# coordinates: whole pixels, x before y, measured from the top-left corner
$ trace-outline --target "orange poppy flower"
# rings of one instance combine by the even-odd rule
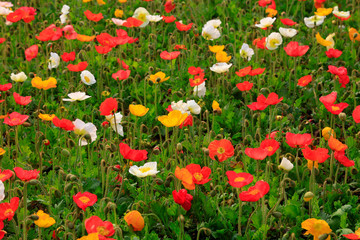
[[[133,229],[133,231],[141,231],[144,227],[144,220],[140,212],[139,212],[135,210],[131,211],[125,215],[124,219],[128,225],[132,227]]]
[[[77,40],[81,41],[82,42],[89,42],[94,40],[95,38],[95,36],[89,36],[85,35],[77,34]]]
[[[328,141],[328,144],[330,148],[334,151],[343,151],[347,149],[348,147],[347,145],[342,143],[338,140],[332,136],[331,135]]]
[[[195,188],[195,184],[193,180],[193,176],[188,169],[184,168],[180,169],[177,165],[175,172],[175,177],[182,181],[182,183],[186,189],[190,190],[194,190]]]

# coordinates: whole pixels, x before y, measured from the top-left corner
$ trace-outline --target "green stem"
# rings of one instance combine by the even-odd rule
[[[24,183],[23,196],[24,213],[24,215],[23,220],[24,218],[23,227],[23,240],[27,240],[27,231],[26,227],[27,211],[27,182]]]

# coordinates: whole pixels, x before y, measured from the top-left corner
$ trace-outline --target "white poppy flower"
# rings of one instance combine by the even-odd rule
[[[63,5],[63,6],[61,10],[62,14],[69,14],[70,7],[67,5]]]
[[[157,162],[148,162],[143,165],[144,166],[139,167],[135,165],[131,166],[129,170],[130,173],[135,176],[142,178],[144,177],[156,175],[159,171],[157,171]]]
[[[229,71],[229,69],[232,65],[231,63],[229,64],[223,62],[221,63],[217,63],[215,64],[211,67],[210,68],[211,71],[218,73],[223,73]]]
[[[193,100],[189,100],[185,103],[188,105],[188,110],[193,114],[200,114],[201,110],[201,107]]]
[[[249,62],[254,54],[254,50],[251,48],[250,48],[248,44],[244,43],[243,44],[240,50],[240,56],[243,58],[247,59]]]
[[[336,6],[333,8],[333,12],[332,13],[336,16],[342,18],[349,18],[350,16],[350,11],[339,11],[338,6]]]
[[[115,18],[110,19],[112,20],[114,24],[118,26],[121,26],[127,21],[125,20]]]
[[[146,17],[149,22],[158,22],[162,20],[162,17],[159,15],[147,15]]]
[[[279,166],[278,167],[279,169],[289,172],[294,166],[287,158],[283,157],[281,162]]]
[[[49,70],[54,69],[52,68],[57,68],[59,66],[60,62],[60,58],[58,54],[56,53],[51,52],[50,55],[50,57],[48,66]]]
[[[21,72],[17,74],[11,73],[11,77],[10,75],[11,80],[15,81],[16,82],[24,82],[27,78],[26,74],[23,72]]]
[[[255,24],[256,27],[264,29],[265,28],[269,28],[267,27],[273,26],[271,25],[275,22],[276,18],[277,17],[271,18],[272,17],[267,17],[265,18],[264,18],[260,20],[260,24]]]
[[[13,11],[7,8],[3,7],[0,6],[0,16],[6,16],[13,12]]]
[[[310,28],[314,28],[316,24],[316,26],[322,25],[321,24],[325,21],[323,20],[327,17],[325,16],[319,16],[315,15],[313,16],[308,18],[306,17],[304,18],[304,22],[306,26]]]
[[[141,24],[140,27],[141,28],[142,28],[148,25],[149,24],[149,20],[147,18],[148,15],[150,15],[148,11],[144,8],[142,7],[137,8],[134,12],[134,13],[132,17],[137,19],[143,22],[142,26]]]
[[[327,46],[326,45],[327,50],[332,49],[330,48],[334,48],[335,44],[335,42],[333,38],[335,35],[335,33],[331,33],[333,34],[329,34],[326,38],[325,40],[331,42],[331,45]]]
[[[14,6],[13,5],[11,2],[0,2],[0,7],[10,8]]]
[[[197,96],[201,98],[205,96],[206,92],[206,88],[205,83],[204,81],[203,83],[199,85],[194,87],[193,91],[195,96]]]
[[[0,203],[5,197],[5,187],[2,181],[0,181]]]
[[[171,104],[171,108],[174,110],[178,110],[182,112],[183,113],[189,113],[187,114],[191,113],[188,111],[188,107],[187,103],[183,102],[183,100],[181,100],[177,102],[172,102]]]
[[[116,115],[111,115],[105,116],[105,117],[110,124],[113,130],[118,133],[118,134],[122,136],[124,135],[123,130],[123,126],[120,124],[123,116],[120,112],[116,113],[114,114]]]
[[[96,126],[92,123],[86,123],[79,119],[76,119],[73,123],[75,127],[74,129],[74,133],[82,137],[83,138],[79,139],[79,145],[82,146],[86,145],[88,144],[87,140],[82,136],[85,136],[87,134],[89,134],[91,138],[91,142],[93,142],[96,140],[97,136],[96,132],[97,130]]]
[[[91,96],[86,95],[86,93],[84,92],[76,92],[68,94],[68,97],[71,99],[63,99],[63,101],[68,101],[73,102],[78,101],[82,101],[91,97]]]
[[[220,31],[216,28],[215,28],[211,25],[205,25],[202,30],[202,36],[207,40],[211,40],[218,39],[221,35]]]
[[[209,25],[215,28],[218,28],[221,24],[222,23],[221,20],[217,19],[213,19],[215,20],[210,20],[206,23],[204,27]]]
[[[294,37],[297,33],[298,31],[296,29],[290,28],[286,28],[280,27],[279,30],[280,34],[284,37],[290,38]]]
[[[91,85],[97,82],[96,81],[96,80],[93,74],[87,70],[83,70],[85,71],[82,71],[80,77],[81,75],[81,79],[83,83],[87,85]]]
[[[268,50],[274,50],[276,49],[282,44],[283,40],[280,33],[276,32],[273,32],[267,37],[265,41],[265,45]]]

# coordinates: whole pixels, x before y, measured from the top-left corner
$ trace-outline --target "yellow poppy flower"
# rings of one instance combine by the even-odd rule
[[[146,106],[141,105],[137,105],[131,104],[130,106],[129,104],[129,109],[131,113],[132,114],[136,116],[142,117],[143,116],[149,111],[149,108],[144,107]]]
[[[307,160],[307,166],[309,170],[312,170],[313,167],[317,169],[318,169],[318,162],[317,161]]]
[[[336,135],[334,130],[329,127],[325,127],[322,131],[322,136],[323,136],[325,140],[329,140],[329,139],[332,135],[335,139],[336,137]]]
[[[268,8],[267,8],[265,12],[268,14],[268,17],[272,17],[271,18],[277,15],[278,11],[276,9]]]
[[[226,62],[226,63],[230,61],[231,60],[231,56],[228,56],[226,52],[222,51],[220,51],[216,53],[216,60],[219,62]]]
[[[212,107],[213,111],[221,111],[222,109],[220,107],[218,102],[214,100],[212,104]]]
[[[150,75],[149,80],[153,82],[154,84],[161,83],[169,79],[171,77],[166,77],[165,73],[164,73],[160,71],[153,75]]]
[[[2,155],[6,153],[6,151],[2,148],[0,148],[0,155]]]
[[[82,42],[89,42],[94,40],[96,36],[90,36],[79,34],[77,34],[77,40],[81,41]]]
[[[39,114],[38,117],[43,120],[46,121],[52,121],[55,116],[55,114],[49,114],[51,115],[47,114]]]
[[[128,1],[126,0],[118,0],[119,3],[126,3]]]
[[[83,2],[84,3],[91,2],[91,0],[82,0]]]
[[[323,39],[319,33],[316,34],[316,39],[319,44],[326,47],[331,45],[332,44],[331,42],[324,39]]]
[[[158,119],[164,126],[169,127],[180,126],[184,121],[187,118],[188,114],[186,113],[181,113],[181,111],[177,110],[173,110],[175,111],[172,111],[167,115],[160,116]]]
[[[314,239],[318,239],[319,236],[323,234],[328,234],[332,232],[331,228],[330,227],[327,222],[323,220],[319,220],[314,218],[311,218],[306,220],[301,223],[301,227],[306,230],[308,230],[303,234],[305,235],[309,235],[309,234],[313,235]],[[329,237],[325,239],[328,240],[330,239],[330,235]]]
[[[96,233],[92,233],[86,236],[84,236],[76,240],[99,240],[99,235],[96,231]]]
[[[40,77],[36,77],[32,79],[31,83],[33,87],[40,89],[47,90],[51,88],[56,88],[57,80],[55,78],[51,77],[48,79],[43,81]]]
[[[316,12],[315,11],[315,15],[320,16],[326,16],[330,14],[330,12],[331,14],[333,9],[331,8],[318,8]]]
[[[220,51],[223,51],[225,47],[224,45],[216,45],[214,46],[209,46],[210,51],[214,53],[216,53]]]
[[[39,227],[43,228],[47,228],[55,224],[56,223],[54,218],[50,217],[49,215],[45,213],[41,210],[40,210],[35,214],[40,218],[37,220],[33,222]]]
[[[326,38],[325,40],[331,42],[331,45],[330,45],[326,47],[328,51],[330,48],[334,48],[335,44],[335,42],[333,38],[335,35],[335,33],[331,33],[333,34],[329,34]]]
[[[116,16],[114,17],[121,18],[122,18],[123,14],[123,10],[117,9],[116,8],[114,15]]]

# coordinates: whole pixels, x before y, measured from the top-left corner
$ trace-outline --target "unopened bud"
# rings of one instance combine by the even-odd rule
[[[309,191],[310,192],[306,192],[304,196],[304,200],[305,202],[309,202],[314,196],[314,194],[313,193]]]
[[[325,233],[323,234],[322,234],[317,238],[320,240],[326,240],[329,236],[329,234]]]
[[[339,114],[339,119],[342,121],[346,121],[346,114],[342,112],[342,113]]]
[[[72,183],[67,183],[69,184],[66,184],[64,189],[66,193],[67,192],[70,192],[72,188]]]
[[[35,215],[31,215],[29,217],[31,220],[35,220],[33,221],[39,220],[39,216]]]
[[[35,179],[34,179],[30,180],[29,183],[31,185],[36,185],[41,183],[37,180]]]
[[[70,157],[71,154],[70,153],[67,149],[62,149],[61,153],[63,157],[64,156],[66,158]]]

